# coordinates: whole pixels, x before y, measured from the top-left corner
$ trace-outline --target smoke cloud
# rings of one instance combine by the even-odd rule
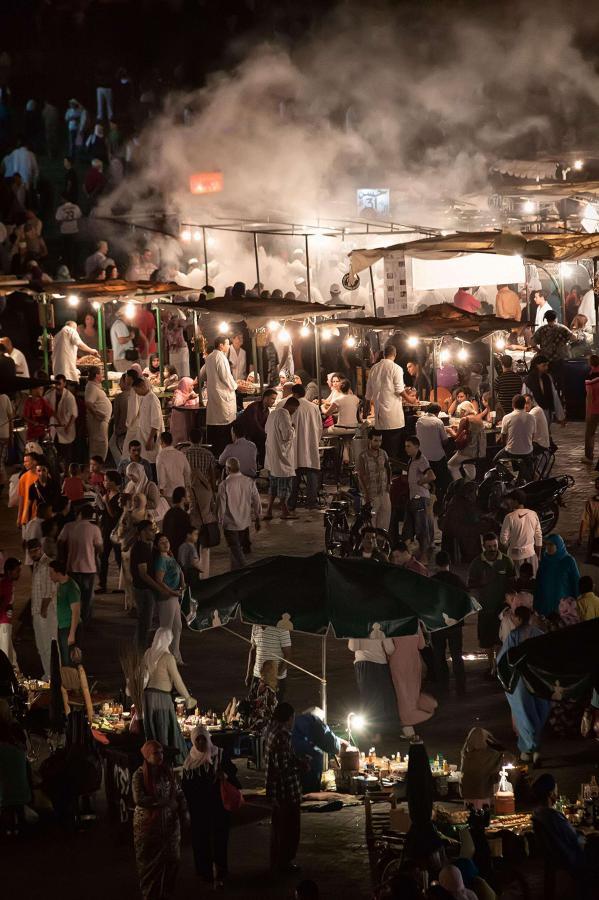
[[[141,136],[142,169],[103,204],[102,215],[115,205],[140,213],[160,205],[186,221],[206,223],[236,218],[317,224],[328,219],[356,218],[356,188],[365,187],[391,188],[391,221],[445,229],[456,225],[451,202],[464,194],[489,192],[489,166],[497,157],[531,158],[583,146],[598,114],[599,82],[592,53],[594,32],[599,30],[599,11],[576,2],[564,7],[557,4],[504,3],[480,6],[471,2],[411,4],[343,4],[315,26],[298,47],[268,42],[247,47],[239,63],[230,71],[216,73],[200,91],[168,97],[162,114]],[[253,247],[246,237],[225,239],[217,236],[229,258],[221,261],[217,277],[229,284],[234,276],[253,280]],[[191,172],[222,169],[225,187],[222,194],[193,198],[187,181]],[[320,289],[351,246],[349,241],[327,252],[332,261]],[[263,266],[276,252],[264,241]],[[285,245],[288,256],[302,242],[288,239]],[[286,284],[268,285],[294,289],[289,276]]]

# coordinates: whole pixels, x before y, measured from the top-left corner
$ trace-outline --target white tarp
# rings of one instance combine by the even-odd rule
[[[406,261],[411,267],[411,287],[413,291],[423,291],[484,285],[522,283],[526,282],[524,263],[521,257],[476,253],[467,253],[447,258],[437,259],[408,256]]]

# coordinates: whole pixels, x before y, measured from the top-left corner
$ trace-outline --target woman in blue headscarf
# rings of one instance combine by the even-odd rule
[[[552,534],[546,539],[543,553],[537,574],[534,604],[534,609],[541,615],[548,616],[558,611],[560,600],[566,597],[578,597],[578,584],[580,575],[576,561],[568,552],[563,538],[556,534]]]

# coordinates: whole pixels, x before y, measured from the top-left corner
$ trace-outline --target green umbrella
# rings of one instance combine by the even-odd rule
[[[512,693],[521,677],[530,692],[542,698],[556,700],[584,698],[599,682],[597,650],[599,639],[599,618],[574,625],[527,640],[505,653],[498,662],[498,675],[504,689]]]
[[[419,620],[430,630],[444,628],[461,620],[479,607],[466,592],[442,582],[424,577],[403,568],[363,559],[341,559],[318,553],[308,557],[279,556],[264,558],[249,566],[199,582],[183,605],[183,611],[190,628],[200,630],[226,624],[239,615],[246,623],[277,626],[323,636],[331,626],[336,638],[392,637],[417,633]]]

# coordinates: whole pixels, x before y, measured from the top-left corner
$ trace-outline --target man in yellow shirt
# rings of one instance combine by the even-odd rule
[[[594,592],[594,583],[592,577],[584,575],[579,580],[579,590],[580,594],[577,601],[578,610],[581,621],[588,621],[599,616],[599,598]]]

